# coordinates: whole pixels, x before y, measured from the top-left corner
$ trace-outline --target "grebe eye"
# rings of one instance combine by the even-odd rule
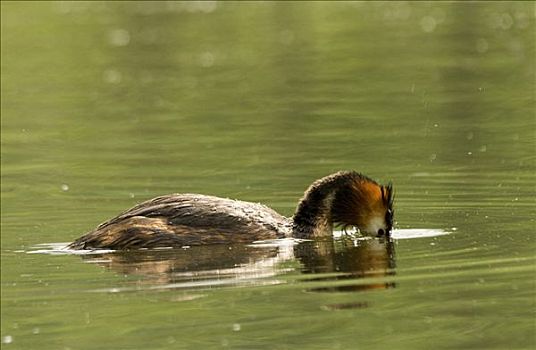
[[[379,229],[378,231],[378,235],[381,236],[383,236],[385,233],[384,229]]]

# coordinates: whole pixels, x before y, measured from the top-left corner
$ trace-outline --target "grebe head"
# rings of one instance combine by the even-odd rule
[[[346,228],[349,226],[355,226],[363,234],[373,236],[388,236],[392,230],[394,213],[393,208],[394,195],[392,185],[383,186],[371,179],[362,175],[358,174],[338,190],[332,203],[331,213],[333,223],[339,224]]]
[[[293,236],[300,238],[307,238],[331,235],[333,224],[340,225],[345,229],[352,226],[357,227],[362,234],[377,236],[388,236],[393,227],[393,189],[391,184],[383,186],[366,176],[354,171],[341,171],[315,181],[305,192],[299,204],[293,217]]]

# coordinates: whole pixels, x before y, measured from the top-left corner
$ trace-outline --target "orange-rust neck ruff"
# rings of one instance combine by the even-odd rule
[[[309,188],[298,206],[294,219],[294,235],[305,238],[312,236],[325,236],[327,231],[331,231],[333,224],[341,225],[344,229],[351,226],[355,226],[366,233],[374,235],[378,232],[369,232],[370,223],[376,219],[385,221],[384,234],[390,233],[392,226],[392,217],[393,193],[391,185],[383,186],[364,175],[353,171],[342,171],[316,181]]]

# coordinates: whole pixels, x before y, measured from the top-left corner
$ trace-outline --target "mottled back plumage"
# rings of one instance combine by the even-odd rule
[[[130,249],[160,246],[177,246],[224,243],[230,242],[241,243],[249,243],[253,241],[287,237],[291,235],[291,223],[289,219],[282,216],[273,210],[260,204],[196,194],[173,194],[155,198],[137,205],[114,218],[99,225],[96,229],[81,237],[69,246],[74,249],[102,248],[119,249]]]

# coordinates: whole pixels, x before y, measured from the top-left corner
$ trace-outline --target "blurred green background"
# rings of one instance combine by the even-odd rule
[[[170,333],[185,347],[283,348],[357,348],[375,348],[379,344],[398,349],[428,349],[436,338],[435,348],[534,348],[534,238],[535,148],[535,2],[26,2],[2,1],[1,154],[2,176],[2,342],[14,348],[98,348],[99,334],[110,334],[111,348],[173,348]],[[289,216],[304,190],[314,179],[342,169],[355,169],[381,181],[393,181],[396,192],[396,219],[398,228],[436,228],[457,231],[439,241],[409,240],[398,244],[398,276],[409,279],[392,292],[371,295],[382,307],[331,314],[316,308],[321,296],[302,295],[299,282],[294,289],[247,289],[219,291],[200,301],[171,305],[163,294],[135,293],[103,298],[101,294],[73,293],[97,287],[121,285],[123,277],[97,270],[74,257],[30,255],[20,252],[40,243],[67,242],[131,205],[157,195],[175,192],[196,192],[262,202]],[[242,320],[242,331],[223,341],[231,317],[256,310],[267,323]],[[83,318],[88,305],[112,320]],[[442,268],[467,271],[443,281]],[[414,295],[430,278],[437,289]],[[265,309],[266,292],[279,307]],[[469,315],[463,313],[480,300],[484,302]],[[181,333],[193,323],[200,332]],[[148,322],[161,331],[142,331]],[[444,315],[458,306],[461,314]],[[350,325],[367,318],[356,330]],[[295,324],[310,325],[308,332]],[[376,332],[387,324],[388,333]],[[432,271],[414,270],[425,265]]]

